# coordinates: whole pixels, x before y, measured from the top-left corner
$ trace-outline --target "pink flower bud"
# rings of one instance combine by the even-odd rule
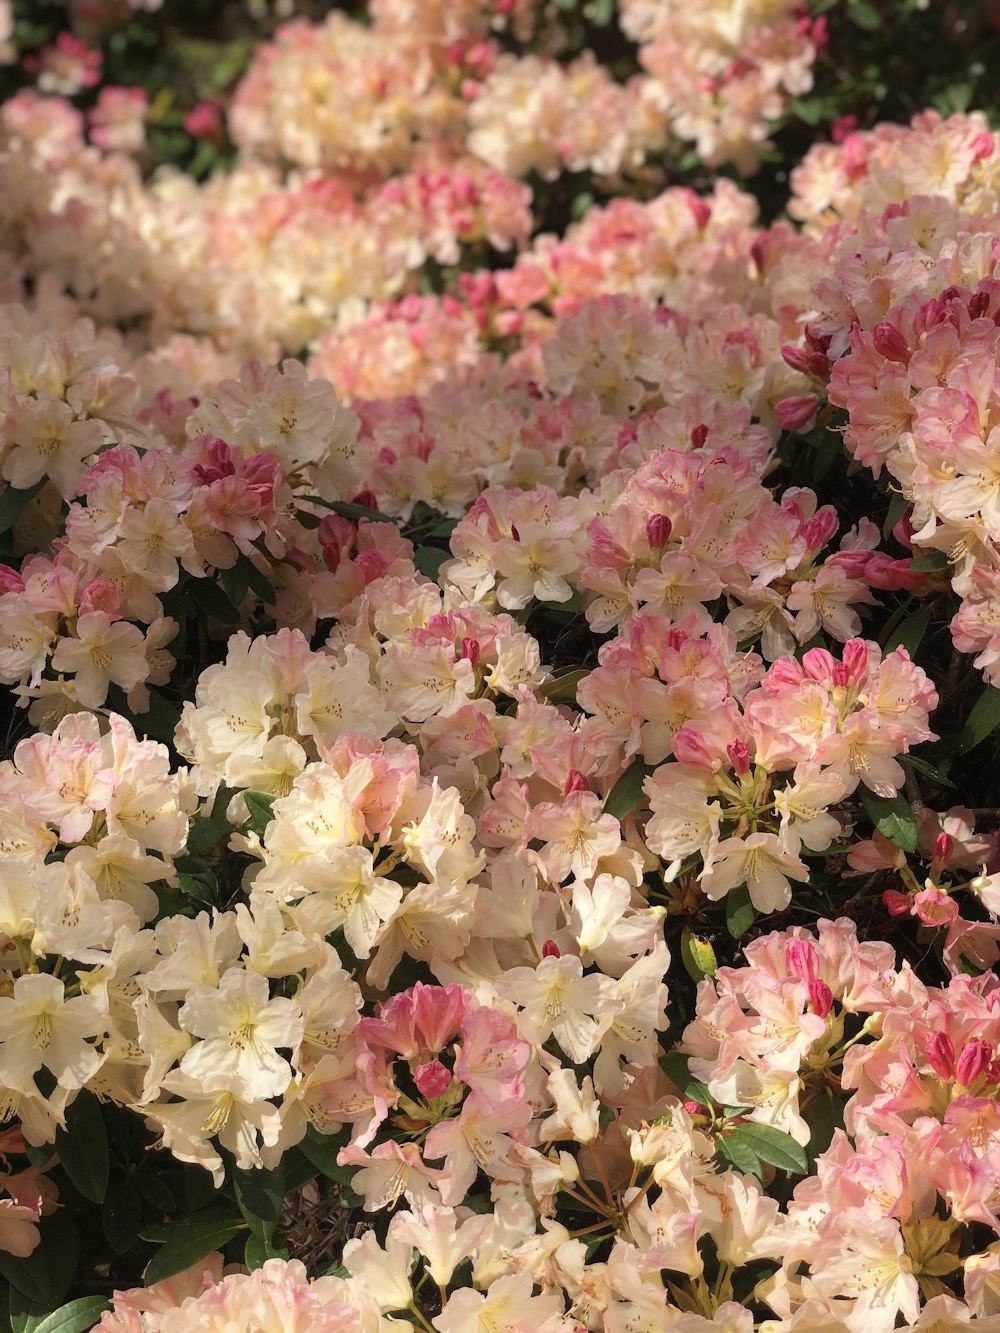
[[[737,776],[741,776],[749,771],[750,765],[748,748],[744,741],[737,739],[727,745],[726,750]]]
[[[682,1104],[685,1111],[692,1116],[704,1115],[706,1108],[698,1102],[692,1101],[685,1101]]]
[[[886,552],[876,552],[866,563],[863,576],[870,587],[886,590],[912,590],[922,585],[925,576],[920,572],[912,569],[912,562],[908,559],[893,560]]]
[[[941,831],[934,840],[932,851],[932,861],[940,865],[947,865],[950,861],[954,851],[954,840],[947,832]]]
[[[23,579],[19,573],[11,567],[5,564],[0,564],[0,593],[13,592],[23,593],[25,585]]]
[[[934,1071],[940,1078],[950,1081],[954,1075],[955,1065],[955,1055],[953,1042],[946,1032],[936,1032],[929,1039],[925,1048],[926,1057]]]
[[[120,606],[118,590],[114,584],[107,580],[94,580],[85,587],[80,598],[79,609],[81,615],[87,614],[94,611],[103,611],[112,619],[118,619]]]
[[[547,939],[542,946],[542,957],[547,958],[551,957],[558,958],[561,956],[561,952],[557,944],[551,939]]]
[[[983,1040],[975,1040],[966,1044],[956,1062],[955,1073],[956,1083],[966,1088],[970,1087],[991,1063],[993,1051],[989,1043]]]
[[[710,431],[706,423],[700,423],[693,428],[690,436],[691,446],[694,451],[700,449],[705,445]]]
[[[970,146],[974,152],[973,162],[979,162],[993,155],[995,148],[995,141],[994,136],[989,130],[983,130],[972,139]]]
[[[800,979],[811,982],[819,979],[820,960],[817,950],[811,941],[798,939],[793,939],[786,945],[786,964],[792,974]]]
[[[990,300],[990,294],[986,291],[979,290],[970,299],[968,303],[968,308],[970,319],[974,320],[985,316],[988,312]]]
[[[369,489],[364,489],[356,494],[351,501],[353,504],[377,511],[379,507],[377,498],[374,492]]]
[[[451,1082],[452,1074],[439,1060],[435,1059],[420,1066],[413,1074],[414,1081],[422,1096],[429,1100],[441,1096],[447,1089]]]
[[[835,510],[828,506],[824,506],[810,519],[804,525],[802,535],[810,550],[818,550],[825,546],[836,532],[839,525],[839,521]]]
[[[461,648],[461,658],[469,661],[474,669],[478,666],[481,654],[481,647],[479,641],[475,638],[470,636],[462,637]]]
[[[781,347],[781,355],[786,364],[793,369],[809,375],[810,353],[794,344],[786,344]]]
[[[815,1014],[820,1018],[826,1018],[832,1007],[833,995],[829,986],[821,980],[809,981],[808,987],[811,1006]]]
[[[832,124],[830,130],[830,137],[833,143],[842,144],[849,134],[856,130],[858,122],[857,117],[853,115],[845,115],[836,119]]]
[[[341,549],[336,541],[331,540],[322,546],[322,555],[324,564],[327,570],[335,574],[341,562]]]
[[[573,793],[582,792],[586,792],[590,790],[589,782],[584,774],[578,770],[574,769],[569,772],[566,780],[563,793],[564,798]]]
[[[194,138],[221,144],[225,130],[221,104],[213,100],[202,100],[184,116],[183,125],[185,132]]]
[[[800,430],[806,427],[813,419],[820,404],[820,399],[812,394],[784,398],[775,405],[775,413],[781,430]]]
[[[898,891],[890,889],[885,891],[882,896],[883,904],[890,915],[899,916],[910,913],[912,905],[910,897]]]
[[[711,217],[711,204],[692,190],[686,190],[686,201],[699,229],[704,229]]]
[[[647,541],[653,550],[660,550],[667,546],[672,530],[672,523],[669,517],[664,514],[657,514],[649,519],[646,528]]]
[[[898,328],[889,321],[881,321],[875,325],[872,331],[872,342],[876,351],[890,361],[907,365],[910,359],[911,351],[906,339]]]
[[[759,274],[764,274],[767,260],[767,249],[766,240],[762,234],[754,239],[750,247],[750,256]]]

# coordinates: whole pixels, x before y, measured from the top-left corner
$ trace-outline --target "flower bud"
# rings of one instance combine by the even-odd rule
[[[584,774],[578,770],[574,769],[569,772],[566,779],[563,792],[564,798],[574,793],[590,791],[590,786],[588,780]]]
[[[553,939],[547,939],[542,946],[542,958],[548,958],[550,957],[557,958],[561,957],[561,951]]]
[[[876,351],[890,361],[908,365],[911,353],[908,343],[899,329],[889,321],[881,321],[872,328],[872,342]]]
[[[735,740],[727,745],[727,753],[737,776],[741,776],[747,773],[750,767],[748,746],[741,740]]]
[[[820,963],[819,955],[813,943],[808,940],[794,939],[789,941],[786,947],[786,964],[789,970],[794,976],[809,982],[818,980]]]
[[[954,839],[946,832],[942,831],[935,838],[932,851],[932,861],[940,865],[948,865],[954,852]]]
[[[709,429],[706,423],[700,423],[693,428],[690,436],[691,446],[693,450],[701,449],[707,441]]]
[[[378,501],[374,492],[369,489],[364,489],[356,494],[352,499],[352,503],[359,506],[373,510],[378,510]]]
[[[970,1087],[980,1075],[991,1063],[993,1051],[989,1043],[983,1040],[976,1040],[966,1044],[956,1062],[955,1073],[956,1083],[966,1088]]]
[[[778,423],[783,430],[802,430],[813,420],[821,399],[814,395],[802,395],[784,398],[775,405],[775,412]]]
[[[653,550],[662,550],[668,543],[672,530],[672,522],[666,514],[657,514],[650,518],[646,527],[646,535],[648,543]]]
[[[829,986],[821,980],[809,981],[808,987],[811,1006],[817,1017],[826,1018],[832,1008],[833,998],[832,992]]]
[[[452,1078],[451,1073],[439,1060],[435,1059],[420,1066],[413,1074],[414,1081],[422,1096],[429,1100],[440,1096],[447,1090]]]
[[[461,647],[461,658],[469,661],[474,669],[478,666],[480,660],[481,648],[479,642],[475,637],[467,636],[462,638]]]
[[[912,905],[910,897],[898,891],[890,889],[884,892],[882,896],[882,902],[888,912],[893,916],[899,916],[910,913]]]
[[[953,1077],[955,1070],[955,1055],[953,1042],[946,1032],[936,1032],[928,1040],[925,1049],[927,1059],[934,1071],[941,1078],[950,1082]]]

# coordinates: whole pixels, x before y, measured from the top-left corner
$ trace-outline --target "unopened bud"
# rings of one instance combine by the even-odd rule
[[[911,913],[912,903],[910,897],[898,891],[890,889],[885,891],[882,896],[882,902],[888,912],[893,916],[899,916]]]
[[[481,650],[479,641],[475,637],[468,636],[462,638],[461,649],[461,655],[462,659],[468,660],[474,669],[478,666],[480,658]]]
[[[447,1090],[452,1078],[451,1072],[439,1060],[435,1059],[420,1066],[413,1075],[414,1082],[423,1097],[429,1100],[440,1096]]]
[[[369,489],[363,489],[353,497],[352,503],[359,506],[373,510],[378,510],[378,501],[374,492]]]
[[[988,1068],[993,1054],[992,1048],[989,1043],[983,1040],[975,1040],[966,1045],[957,1060],[955,1070],[955,1082],[965,1088],[970,1087],[984,1070]]]
[[[727,745],[726,750],[737,776],[741,776],[749,771],[750,764],[748,746],[741,740],[735,740]]]
[[[927,1059],[934,1071],[940,1078],[949,1081],[953,1078],[955,1069],[955,1055],[953,1042],[947,1034],[942,1032],[936,1032],[928,1040],[925,1049]]]
[[[813,395],[801,395],[784,398],[775,405],[775,413],[778,423],[782,430],[802,430],[812,421],[820,404],[820,399]]]
[[[579,770],[573,769],[568,774],[564,787],[563,795],[566,797],[574,793],[581,792],[585,792],[590,790],[589,782],[585,775]]]
[[[706,423],[700,423],[693,428],[690,435],[691,447],[695,450],[701,449],[705,445],[710,431]]]
[[[890,361],[897,362],[905,365],[909,362],[911,351],[906,339],[898,328],[889,321],[882,321],[875,325],[872,331],[872,342],[876,351]]]
[[[660,550],[667,546],[672,530],[672,522],[666,514],[657,514],[649,519],[646,528],[647,541],[653,550]]]
[[[946,832],[940,832],[935,839],[932,850],[932,861],[940,865],[947,865],[950,861],[954,851],[954,839]]]
[[[818,980],[820,963],[819,954],[810,940],[792,939],[786,946],[786,964],[790,972],[795,976],[808,982]]]
[[[545,941],[542,947],[542,957],[547,958],[551,957],[558,958],[561,956],[561,952],[557,944],[551,939]]]
[[[821,1018],[826,1018],[832,1008],[833,996],[831,989],[826,983],[821,980],[809,981],[808,987],[811,1005],[814,1013]]]

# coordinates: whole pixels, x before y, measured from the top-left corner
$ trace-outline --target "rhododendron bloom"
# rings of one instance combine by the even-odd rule
[[[35,1074],[44,1067],[51,1072],[61,1087],[70,1090],[82,1088],[97,1072],[104,1058],[91,1041],[108,1033],[107,1019],[95,996],[77,995],[66,999],[64,982],[46,974],[22,975],[14,981],[12,996],[0,996],[0,1056],[3,1062],[5,1082],[20,1093],[33,1092]]]
[[[715,847],[710,868],[701,877],[700,886],[708,898],[715,900],[723,897],[735,887],[745,883],[754,907],[763,913],[780,910],[788,905],[792,896],[790,880],[805,881],[808,877],[808,868],[798,857],[785,851],[776,835],[758,831],[743,838],[728,838]]]

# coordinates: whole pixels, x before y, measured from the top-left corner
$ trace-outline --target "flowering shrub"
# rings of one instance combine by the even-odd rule
[[[121,56],[171,26],[170,6],[68,3],[53,30],[0,2],[0,60],[18,64],[0,108],[0,678],[6,731],[0,773],[0,1328],[15,1333],[286,1333],[290,1330],[819,1333],[1000,1327],[1000,821],[994,776],[1000,717],[1000,140],[986,112],[942,104],[901,121],[846,120],[823,84],[845,32],[883,22],[869,5],[425,3],[391,0],[273,23],[265,6],[246,19],[258,34],[223,78],[165,94],[154,56],[130,82]],[[832,119],[792,169],[776,221],[768,192],[708,170],[768,167],[785,129]]]

